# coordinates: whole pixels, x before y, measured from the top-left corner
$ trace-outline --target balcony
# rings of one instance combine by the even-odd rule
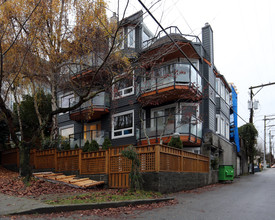
[[[80,133],[76,133],[69,135],[69,139],[70,147],[73,148],[74,148],[76,144],[77,144],[81,149],[88,140],[90,144],[92,140],[98,141],[96,142],[100,145],[102,145],[106,136],[107,138],[108,136],[108,132],[101,130],[88,130],[90,131],[85,131]]]
[[[178,135],[183,143],[183,145],[194,146],[200,146],[202,137],[202,121],[194,116],[185,116],[178,114],[173,115],[157,117],[149,119],[144,120],[144,126],[142,126],[137,136],[140,141],[140,145],[148,144],[147,140],[150,139],[150,143],[152,144],[156,143],[160,143],[160,138],[164,144],[168,144],[172,136]]]
[[[155,70],[141,77],[141,81],[137,87],[138,100],[145,106],[150,105],[156,105],[171,101],[182,99],[187,99],[197,101],[202,98],[202,90],[201,77],[193,67],[189,64],[179,63],[168,65],[156,70]]]
[[[78,108],[72,111],[70,111],[70,119],[76,121],[88,121],[100,119],[105,114],[109,113],[110,103],[110,96],[109,94],[105,92],[101,92],[96,96],[92,99],[84,103]],[[77,98],[76,101],[77,103]]]

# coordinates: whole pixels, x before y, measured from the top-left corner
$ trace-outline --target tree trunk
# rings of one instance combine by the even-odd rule
[[[37,96],[37,95],[34,82],[32,82],[32,89],[34,101],[34,105],[36,114],[38,118],[40,128],[41,127],[43,126],[42,117],[39,111]],[[41,129],[41,133],[40,131],[42,142],[45,139],[44,130],[45,129]]]
[[[22,143],[19,148],[19,164],[20,164],[19,168],[19,172],[20,176],[24,177],[23,181],[26,182],[28,182],[30,180],[31,174],[30,157],[30,146],[27,144],[23,142]]]
[[[53,115],[52,118],[51,134],[50,137],[51,143],[56,143],[58,139],[58,130],[57,115]],[[58,110],[57,109],[57,94],[56,87],[53,85],[52,84],[51,91],[51,97],[52,95],[51,99],[52,111]]]

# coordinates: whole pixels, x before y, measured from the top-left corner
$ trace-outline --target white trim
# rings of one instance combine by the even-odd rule
[[[135,48],[136,44],[135,33],[135,27],[133,27],[129,26],[128,28],[127,26],[127,44],[128,48]],[[130,40],[130,34],[132,35],[133,33],[133,44],[129,44],[131,43]]]
[[[117,93],[119,95],[115,96],[114,88],[115,90],[115,84],[113,85],[112,90],[112,97],[113,101],[115,99],[117,99],[129,96],[134,94],[135,93],[134,86],[134,72],[133,70],[132,79],[132,86],[131,86],[118,90]],[[132,91],[128,93],[125,94],[125,91],[129,89],[132,89]],[[127,74],[125,73],[122,74],[116,77],[124,77],[122,76]],[[122,94],[119,94],[120,93]]]
[[[74,124],[69,124],[71,125],[67,125],[65,126],[59,127],[59,134],[61,137],[61,130],[68,129],[69,128],[73,128],[73,133],[72,133],[68,135],[74,134]]]
[[[134,136],[134,110],[128,110],[130,111],[121,112],[113,115],[112,118],[112,139],[117,139],[127,137]],[[121,129],[115,131],[114,128],[114,118],[119,116],[126,115],[128,114],[132,114],[132,127],[125,128]],[[114,132],[120,132],[121,130],[122,134],[123,135],[118,136],[114,136]],[[132,129],[132,133],[128,134],[123,134],[124,132],[125,131],[130,129]]]

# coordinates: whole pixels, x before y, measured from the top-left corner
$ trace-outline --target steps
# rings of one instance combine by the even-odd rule
[[[104,184],[104,181],[98,181],[92,180],[88,178],[77,178],[76,175],[65,175],[62,173],[44,172],[41,172],[37,173],[33,173],[33,176],[36,178],[51,182],[64,184],[72,187],[85,189],[93,187],[99,185]]]

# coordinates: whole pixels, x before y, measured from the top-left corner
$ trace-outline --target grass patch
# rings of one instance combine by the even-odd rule
[[[151,199],[158,198],[162,196],[161,193],[156,192],[140,191],[133,192],[129,190],[103,190],[105,191],[100,191],[82,194],[80,195],[72,196],[65,198],[60,198],[53,200],[49,200],[45,201],[46,204],[55,205],[77,204],[94,203],[99,203],[117,201],[126,201],[130,200],[147,199]]]

